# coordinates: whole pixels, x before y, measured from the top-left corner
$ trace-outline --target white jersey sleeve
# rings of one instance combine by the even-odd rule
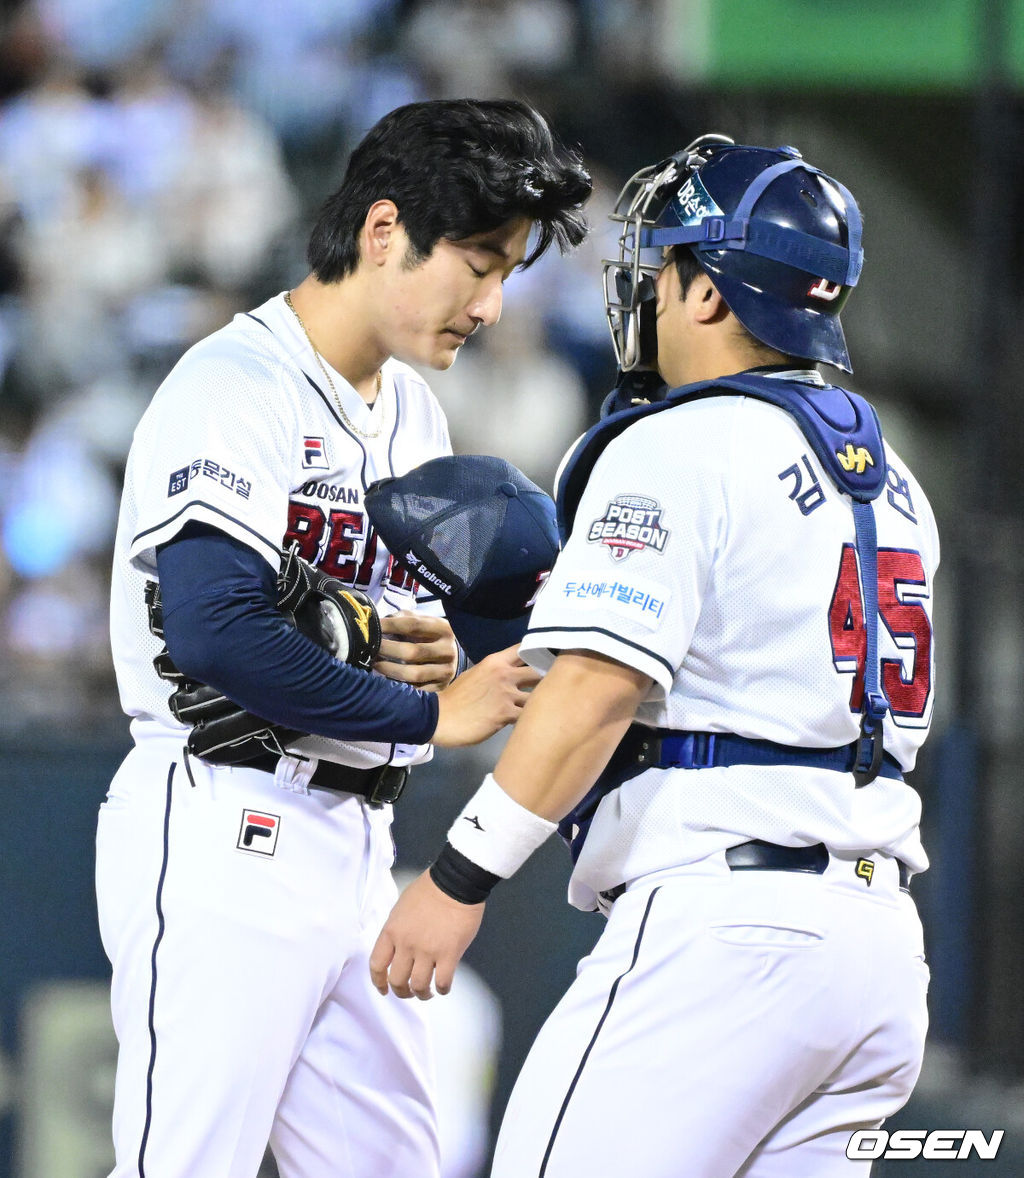
[[[126,483],[136,494],[135,534],[130,538],[129,558],[137,569],[152,574],[156,571],[155,547],[173,538],[189,520],[210,524],[258,551],[277,569],[281,539],[287,526],[290,463],[297,427],[293,404],[269,358],[254,352],[240,354],[237,343],[218,332],[187,353],[161,386],[135,436]]]
[[[725,469],[727,464],[729,419],[720,414],[706,443],[679,462],[660,442],[661,432],[638,425],[610,444],[596,463],[577,511],[573,530],[536,602],[522,650],[534,665],[546,670],[558,650],[581,646],[606,655],[648,674],[654,681],[648,701],[663,700],[671,691],[674,677],[689,648],[720,535],[726,527]]]

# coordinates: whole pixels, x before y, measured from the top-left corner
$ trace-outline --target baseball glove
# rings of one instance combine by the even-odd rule
[[[369,672],[381,641],[380,621],[373,601],[363,592],[321,572],[297,555],[294,549],[284,554],[278,578],[276,606],[289,623],[339,661]],[[165,645],[152,662],[160,677],[175,686],[168,705],[177,720],[192,727],[187,742],[189,753],[217,765],[240,765],[265,758],[268,752],[282,756],[286,745],[308,733],[268,721],[242,708],[216,689],[185,676],[176,668]],[[159,584],[148,581],[145,592],[150,630],[163,640],[163,608]]]

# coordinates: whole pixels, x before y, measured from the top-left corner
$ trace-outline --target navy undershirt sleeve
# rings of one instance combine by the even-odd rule
[[[334,739],[420,744],[428,742],[437,725],[438,696],[337,662],[324,650],[293,628],[276,609],[276,572],[255,550],[212,527],[190,524],[173,540],[157,549],[157,563],[163,601],[165,639],[170,656],[183,674],[214,687],[257,716],[302,731]]]

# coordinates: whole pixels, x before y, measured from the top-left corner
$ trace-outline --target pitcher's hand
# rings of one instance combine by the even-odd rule
[[[518,657],[515,645],[486,658],[458,677],[439,694],[439,718],[431,743],[447,748],[475,744],[488,738],[506,725],[515,721],[529,697],[529,690],[540,681],[541,676]]]
[[[446,619],[404,610],[381,619],[382,641],[374,667],[388,678],[406,683],[427,691],[438,691],[449,685],[455,677],[458,666],[458,647],[449,623]]]

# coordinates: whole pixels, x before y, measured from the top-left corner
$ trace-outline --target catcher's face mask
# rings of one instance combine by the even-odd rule
[[[657,357],[655,280],[663,265],[663,246],[646,243],[647,231],[656,226],[666,205],[688,176],[707,161],[709,149],[719,145],[731,145],[733,141],[725,136],[705,135],[662,162],[639,170],[624,185],[610,219],[620,227],[617,258],[603,260],[606,312],[619,367],[623,371],[654,367]]]

